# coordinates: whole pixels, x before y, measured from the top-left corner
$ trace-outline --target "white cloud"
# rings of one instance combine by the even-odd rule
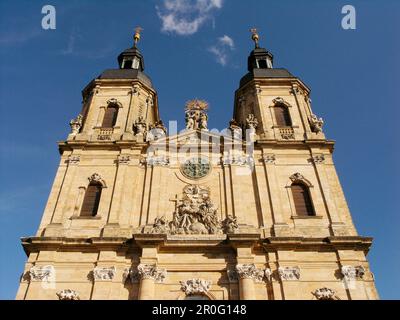
[[[221,64],[223,66],[227,65],[227,63],[229,58],[229,54],[233,49],[234,51],[234,42],[232,38],[227,35],[218,38],[216,44],[208,48],[208,51],[214,54],[217,63]]]
[[[218,39],[220,43],[220,44],[228,46],[230,49],[234,49],[234,42],[232,38],[226,35],[225,35],[222,37],[218,38]]]
[[[180,35],[191,35],[197,32],[202,25],[209,19],[212,19],[214,11],[222,8],[223,0],[163,0],[163,7],[156,6],[157,13],[162,22],[162,26],[161,31],[169,33],[174,33]]]

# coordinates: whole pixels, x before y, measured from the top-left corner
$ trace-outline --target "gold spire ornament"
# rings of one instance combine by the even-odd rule
[[[259,40],[259,36],[257,32],[257,29],[255,28],[251,28],[250,31],[252,34],[252,40],[253,40],[255,44],[255,48],[259,48],[259,43],[258,45]]]
[[[206,101],[197,99],[193,99],[193,100],[188,101],[185,106],[185,110],[187,111],[192,110],[197,110],[204,111],[208,109],[208,104]]]
[[[139,26],[135,28],[134,41],[134,46],[135,48],[137,44],[140,39],[141,34],[140,36],[140,34],[144,29]]]

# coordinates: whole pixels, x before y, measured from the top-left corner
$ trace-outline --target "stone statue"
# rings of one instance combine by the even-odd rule
[[[189,130],[194,130],[195,123],[194,116],[189,113],[186,113],[185,119],[186,121],[186,129]]]
[[[194,130],[199,129],[204,130],[208,130],[208,123],[207,125],[208,117],[206,111],[208,107],[208,103],[204,101],[195,99],[187,102],[185,112],[186,130]]]
[[[200,121],[199,128],[203,130],[208,130],[207,125],[208,117],[206,113],[201,113],[200,117]]]
[[[240,138],[242,134],[242,129],[238,122],[234,119],[231,119],[229,122],[229,128],[231,131],[234,137]]]
[[[168,223],[164,217],[160,218],[157,218],[152,228],[148,233],[160,233],[183,234],[221,234],[222,232],[221,223],[219,222],[217,213],[218,209],[213,203],[209,195],[209,189],[205,187],[196,185],[187,185],[184,189],[182,202],[176,209],[173,215],[173,219]]]
[[[154,222],[153,227],[150,232],[154,234],[164,234],[168,232],[169,230],[168,224],[167,220],[165,216],[161,216],[163,217],[157,217]]]
[[[142,116],[139,116],[137,120],[135,121],[134,126],[134,131],[136,135],[145,135],[147,131],[147,125]]]
[[[149,131],[147,133],[146,137],[146,141],[153,141],[165,136],[167,132],[167,128],[164,125],[162,120],[160,118],[160,120],[155,122],[154,124],[150,125]]]
[[[76,118],[71,120],[70,123],[71,130],[71,134],[74,135],[78,134],[82,126],[83,117],[82,114],[79,114]]]
[[[254,129],[254,130],[256,129],[258,125],[258,121],[254,114],[248,114],[247,118],[246,119],[246,125],[248,129]]]
[[[316,133],[322,132],[322,128],[324,124],[324,122],[322,118],[318,118],[315,114],[311,114],[310,123],[312,131]]]

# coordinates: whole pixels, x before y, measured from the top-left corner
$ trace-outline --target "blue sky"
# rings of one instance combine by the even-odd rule
[[[191,8],[184,4],[189,1],[163,0],[141,1],[0,1],[0,108],[2,123],[0,129],[0,299],[14,299],[26,257],[20,245],[19,237],[35,235],[60,160],[55,141],[64,140],[69,132],[68,121],[79,113],[81,106],[81,89],[105,69],[117,67],[116,56],[131,45],[134,26],[141,25],[144,29],[140,48],[145,58],[146,73],[151,77],[158,92],[161,115],[164,121],[178,119],[182,128],[184,120],[183,108],[186,101],[196,97],[210,102],[209,127],[223,129],[232,116],[234,92],[246,71],[247,57],[253,46],[248,31],[253,26],[259,27],[261,44],[275,54],[275,67],[283,67],[302,79],[312,90],[312,99],[314,112],[324,118],[326,136],[337,141],[334,159],[358,233],[375,238],[369,258],[380,296],[385,299],[400,299],[400,256],[398,232],[400,226],[398,125],[399,59],[400,2],[396,1],[277,1],[192,0]],[[341,29],[341,7],[350,3],[356,8],[357,18],[356,30]],[[53,4],[57,11],[56,30],[41,29],[42,5]]]

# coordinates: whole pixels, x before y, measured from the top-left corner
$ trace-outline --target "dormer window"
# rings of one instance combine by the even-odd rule
[[[132,60],[125,60],[123,65],[123,69],[131,69],[132,67]]]
[[[258,61],[257,59],[257,64],[258,68],[262,69],[266,69],[268,67],[267,65],[267,61],[264,59],[259,59]]]
[[[132,65],[133,70],[134,69],[139,69],[140,65],[140,59],[138,57],[134,57]]]

